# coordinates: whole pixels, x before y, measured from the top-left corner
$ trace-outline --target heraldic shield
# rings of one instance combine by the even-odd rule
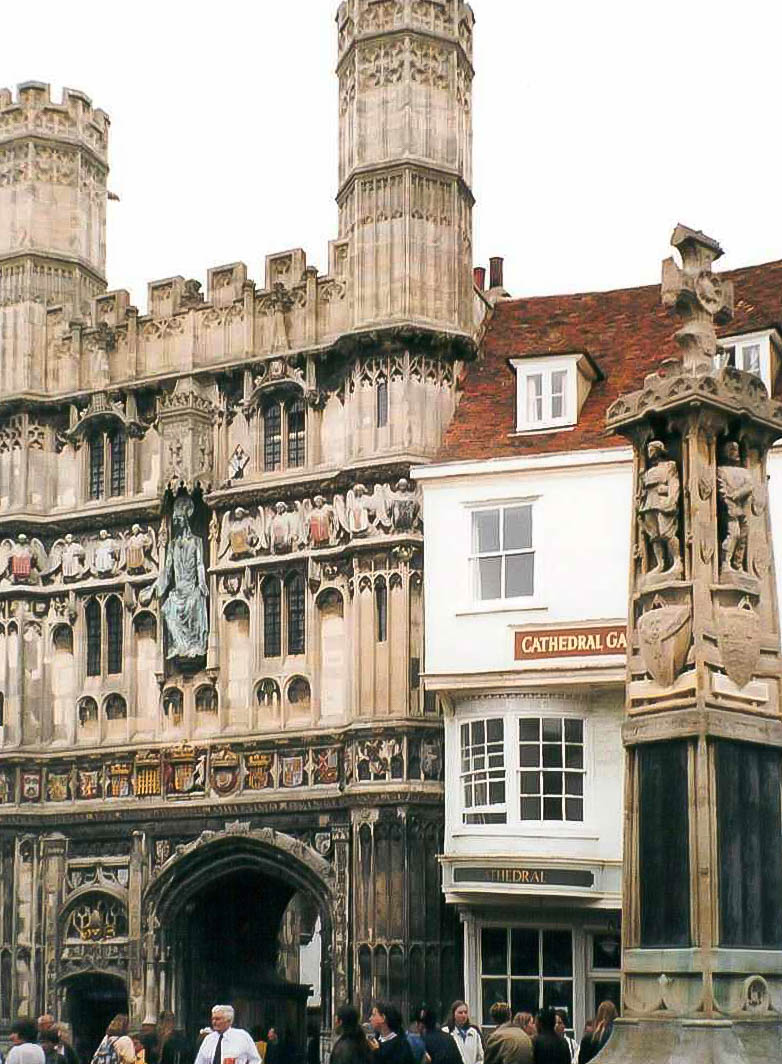
[[[736,607],[725,607],[718,610],[718,640],[723,663],[728,677],[740,687],[744,687],[753,678],[760,656],[760,620],[749,599],[746,595]]]
[[[692,624],[690,607],[686,605],[657,605],[657,598],[651,609],[642,615],[637,626],[640,648],[644,664],[656,682],[663,687],[671,686],[683,668],[690,645]]]

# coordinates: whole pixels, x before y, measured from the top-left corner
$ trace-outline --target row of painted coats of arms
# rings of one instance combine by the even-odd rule
[[[265,552],[281,554],[308,547],[322,548],[337,545],[346,539],[385,533],[405,533],[419,529],[421,524],[420,494],[403,477],[394,486],[377,484],[372,491],[359,482],[343,496],[335,495],[330,503],[322,494],[290,505],[284,502],[252,512],[240,506],[226,512],[221,521],[218,561],[242,558]],[[61,579],[67,582],[90,578],[109,578],[122,571],[138,576],[156,569],[163,537],[158,537],[153,528],[134,524],[129,532],[115,535],[104,529],[83,544],[70,533],[54,542],[48,553],[39,538],[29,538],[23,533],[0,542],[0,578],[19,584],[33,584]]]

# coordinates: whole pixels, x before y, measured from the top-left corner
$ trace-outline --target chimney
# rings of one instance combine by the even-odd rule
[[[485,290],[486,271],[485,267],[476,266],[473,270],[473,279],[475,287],[481,291]]]
[[[499,288],[503,288],[503,263],[504,261],[502,257],[491,257],[489,261],[490,267],[490,289]]]

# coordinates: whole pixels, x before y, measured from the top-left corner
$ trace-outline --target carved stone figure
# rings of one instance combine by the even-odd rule
[[[238,443],[229,459],[228,466],[228,473],[229,479],[233,480],[242,479],[246,468],[250,460],[249,456]]]
[[[718,497],[727,519],[726,535],[721,544],[721,565],[724,570],[745,571],[747,567],[748,520],[754,489],[751,473],[742,465],[739,444],[733,440],[724,445],[722,464],[718,465],[717,472]]]
[[[651,440],[647,446],[647,467],[642,475],[638,511],[642,531],[649,543],[655,559],[655,564],[646,575],[666,573],[677,576],[681,571],[680,547],[678,533],[680,481],[676,463],[667,458],[664,444],[658,440]]]
[[[254,519],[247,510],[240,506],[225,515],[223,523],[223,532],[219,554],[221,559],[227,552],[232,559],[244,558],[254,554],[261,542]]]
[[[42,543],[36,538],[29,540],[25,533],[20,533],[15,540],[5,539],[0,546],[0,576],[8,575],[14,584],[27,584],[37,582],[40,573],[45,571],[47,564],[46,553]]]
[[[100,529],[98,540],[93,549],[92,570],[99,577],[112,576],[118,567],[120,559],[120,545],[109,533],[106,529]]]
[[[286,504],[280,500],[275,506],[274,511],[269,518],[267,528],[267,534],[268,546],[272,553],[287,553],[293,550],[296,538],[296,528],[297,520],[296,515],[289,512]]]
[[[406,478],[400,478],[394,487],[388,491],[389,504],[388,508],[393,530],[397,532],[404,532],[413,530],[418,521],[420,510],[420,504],[418,494]]]
[[[76,580],[82,576],[84,572],[86,553],[82,545],[69,532],[64,538],[55,542],[52,547],[48,575],[53,575],[60,569],[64,581]]]
[[[362,482],[354,485],[343,500],[341,496],[335,496],[334,504],[340,523],[351,537],[367,536],[381,527],[388,528],[391,524],[386,508],[385,498],[381,487],[377,484],[371,494]]]
[[[150,557],[155,545],[155,537],[151,529],[143,530],[139,524],[135,523],[131,529],[131,533],[126,542],[126,568],[129,573],[140,573],[147,572],[153,563],[153,559]]]
[[[305,504],[306,537],[313,547],[326,547],[336,542],[336,536],[338,528],[336,517],[333,507],[327,504],[325,498],[321,495],[316,495],[313,500],[311,509]]]
[[[175,502],[172,515],[173,537],[166,550],[165,562],[156,582],[139,597],[143,605],[148,603],[154,593],[163,600],[162,612],[168,639],[167,658],[195,658],[206,654],[208,626],[207,598],[208,594],[201,539],[193,534],[190,524],[195,505],[189,496],[179,496]]]

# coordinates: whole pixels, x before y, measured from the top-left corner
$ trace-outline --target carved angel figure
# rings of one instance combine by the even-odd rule
[[[231,559],[244,558],[253,555],[261,544],[262,537],[259,535],[255,520],[249,512],[239,505],[232,511],[227,511],[223,518],[218,558],[223,558],[227,553]]]
[[[754,487],[751,472],[742,465],[739,444],[733,440],[724,444],[722,462],[717,468],[717,480],[718,496],[726,518],[726,535],[721,544],[721,564],[723,568],[734,571],[742,571],[746,569],[747,544],[749,528],[749,514],[754,495]]]
[[[301,519],[304,541],[316,548],[327,547],[336,543],[339,530],[339,525],[334,508],[328,504],[322,495],[316,495],[312,501],[306,500],[301,504]]]
[[[397,532],[405,532],[413,530],[418,524],[420,512],[420,497],[418,492],[406,478],[400,478],[392,489],[390,486],[387,490],[387,506],[393,530]]]
[[[17,537],[16,541],[8,539],[4,540],[0,544],[0,576],[9,576],[13,583],[20,584],[37,583],[41,573],[47,569],[47,558],[45,550],[40,540],[36,538],[29,540],[25,533],[20,533]]]
[[[287,504],[281,501],[275,505],[274,511],[267,511],[266,534],[267,544],[272,553],[288,553],[293,550],[300,536],[298,513],[288,511]]]
[[[359,537],[369,535],[381,528],[387,529],[391,524],[386,508],[384,492],[380,485],[376,485],[371,495],[364,483],[356,483],[352,489],[348,491],[344,502],[341,496],[335,496],[334,505],[340,524],[351,537]]]
[[[125,543],[125,561],[127,571],[132,574],[144,573],[155,566],[155,549],[156,545],[154,532],[150,526],[144,531],[139,524],[134,523]]]
[[[119,567],[121,556],[121,548],[119,542],[112,537],[106,529],[100,529],[98,540],[92,545],[90,568],[93,574],[100,578],[106,578],[113,575]]]
[[[85,573],[86,550],[69,532],[64,538],[58,540],[53,544],[50,556],[49,565],[46,575],[51,576],[60,571],[64,582],[78,579]]]

